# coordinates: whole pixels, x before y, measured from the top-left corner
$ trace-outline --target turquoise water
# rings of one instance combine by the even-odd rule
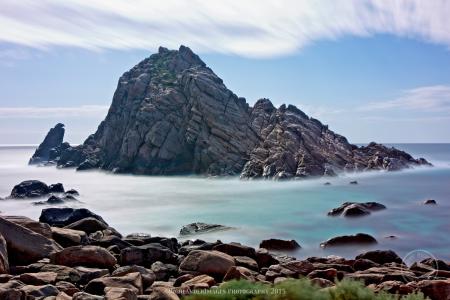
[[[0,196],[7,196],[14,185],[22,180],[37,179],[50,183],[61,182],[68,188],[74,188],[80,191],[81,202],[72,206],[86,207],[101,215],[114,227],[123,233],[146,232],[154,235],[177,236],[182,225],[198,221],[234,226],[234,230],[201,235],[196,237],[206,240],[238,241],[256,247],[262,239],[277,237],[297,240],[303,249],[291,254],[299,257],[322,256],[333,254],[349,257],[368,249],[392,249],[404,256],[412,250],[425,250],[437,257],[450,261],[450,144],[405,144],[397,146],[417,156],[423,156],[435,164],[435,168],[421,168],[392,173],[378,172],[347,174],[334,178],[284,182],[262,181],[242,181],[238,179],[213,179],[193,177],[151,177],[109,174],[97,171],[87,172],[76,172],[72,170],[61,170],[51,167],[31,167],[26,164],[34,149],[30,147],[0,147]],[[346,201],[376,201],[385,204],[389,209],[362,218],[350,219],[328,217],[326,212]],[[319,246],[320,242],[336,235],[357,233],[362,232],[372,234],[380,243],[373,247],[355,247],[323,250]],[[4,214],[16,214],[39,218],[41,207],[33,206],[29,200],[5,200],[0,202],[0,210]],[[425,206],[420,203],[427,199],[436,199],[438,206]],[[357,180],[359,185],[348,185],[351,180]],[[331,182],[332,186],[323,186],[325,181]],[[396,239],[385,238],[395,234]]]

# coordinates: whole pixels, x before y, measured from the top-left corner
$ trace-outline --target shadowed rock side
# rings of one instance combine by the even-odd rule
[[[360,170],[375,169],[396,170],[415,165],[428,164],[424,159],[417,160],[404,152],[373,143],[361,148],[351,144],[344,137],[334,133],[319,121],[308,116],[292,105],[275,108],[269,100],[261,99],[252,107],[225,87],[222,80],[195,54],[187,47],[181,46],[178,51],[160,48],[159,52],[142,61],[121,77],[106,119],[100,125],[96,133],[88,137],[84,144],[74,147],[66,147],[60,151],[57,164],[63,167],[75,167],[79,170],[97,168],[126,173],[165,175],[176,174],[239,175],[243,178],[285,178],[333,175],[342,170]]]
[[[57,123],[54,128],[50,129],[43,141],[38,147],[29,162],[29,164],[37,164],[50,161],[57,158],[58,154],[58,149],[63,142],[65,132],[64,125],[60,123]]]

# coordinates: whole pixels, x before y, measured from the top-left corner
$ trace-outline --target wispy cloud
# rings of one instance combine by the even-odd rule
[[[56,117],[60,118],[67,117],[101,117],[106,115],[109,106],[91,105],[82,105],[84,106],[72,107],[0,107],[0,118],[51,118]]]
[[[264,57],[291,53],[313,42],[323,39],[336,39],[345,35],[368,36],[379,33],[384,33],[414,38],[450,46],[450,1],[444,0],[257,0],[236,1],[216,0],[167,0],[163,1],[131,0],[126,1],[120,0],[0,0],[2,8],[0,12],[0,41],[38,48],[48,48],[54,46],[72,46],[96,50],[105,49],[154,49],[161,44],[172,48],[184,44],[191,46],[194,50],[203,52],[214,51],[254,57]]]
[[[450,113],[450,86],[444,85],[437,85],[433,86],[426,86],[404,91],[401,96],[393,100],[369,103],[369,104],[359,108],[358,110],[364,111],[383,110],[412,110],[421,112]]]

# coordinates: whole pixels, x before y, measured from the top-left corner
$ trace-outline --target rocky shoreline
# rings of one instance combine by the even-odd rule
[[[124,236],[112,227],[99,215],[84,208],[51,207],[43,209],[38,222],[23,216],[10,216],[0,215],[0,299],[16,300],[29,299],[63,300],[106,299],[178,299],[195,292],[216,288],[232,280],[244,280],[270,286],[292,278],[305,278],[322,289],[332,289],[340,280],[347,279],[361,281],[370,289],[376,292],[385,291],[394,294],[404,295],[420,292],[433,300],[445,300],[450,296],[450,263],[436,259],[426,259],[408,266],[395,252],[388,250],[368,251],[350,259],[335,256],[323,257],[311,257],[300,260],[290,256],[291,251],[302,248],[296,240],[282,240],[271,237],[261,242],[258,249],[237,243],[209,242],[192,238],[199,233],[231,229],[223,225],[198,223],[189,224],[180,229],[179,237],[152,236],[146,233],[137,233]],[[38,191],[48,196],[58,191],[60,196],[66,194],[63,187],[56,184],[48,186],[27,181],[14,187],[10,197],[20,199],[38,196]],[[386,207],[378,203],[368,202],[364,203],[346,203],[330,212],[330,217],[359,217]],[[371,243],[376,243],[372,236],[362,233],[353,235],[336,237],[324,242],[322,247]],[[69,194],[76,194],[73,189]],[[51,193],[49,187],[55,189]]]

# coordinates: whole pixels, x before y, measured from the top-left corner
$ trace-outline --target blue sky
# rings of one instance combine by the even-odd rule
[[[189,46],[221,77],[229,88],[252,103],[262,97],[270,98],[276,105],[291,103],[327,124],[335,131],[348,137],[351,142],[450,142],[450,22],[447,17],[450,13],[450,5],[445,1],[399,1],[336,1],[340,6],[311,4],[328,1],[261,1],[259,6],[250,7],[250,2],[231,8],[218,1],[213,5],[198,0],[196,7],[185,7],[184,15],[172,9],[181,3],[174,0],[160,6],[158,15],[154,11],[154,2],[130,1],[131,6],[119,1],[91,1],[71,0],[66,2],[46,0],[40,1],[25,1],[19,4],[6,0],[0,0],[3,9],[0,15],[0,79],[2,90],[0,97],[0,144],[34,144],[40,142],[48,129],[58,122],[66,123],[68,142],[79,143],[93,132],[105,115],[120,75],[156,50],[159,45],[174,48],[181,44]],[[242,21],[241,12],[247,12],[252,19]]]

